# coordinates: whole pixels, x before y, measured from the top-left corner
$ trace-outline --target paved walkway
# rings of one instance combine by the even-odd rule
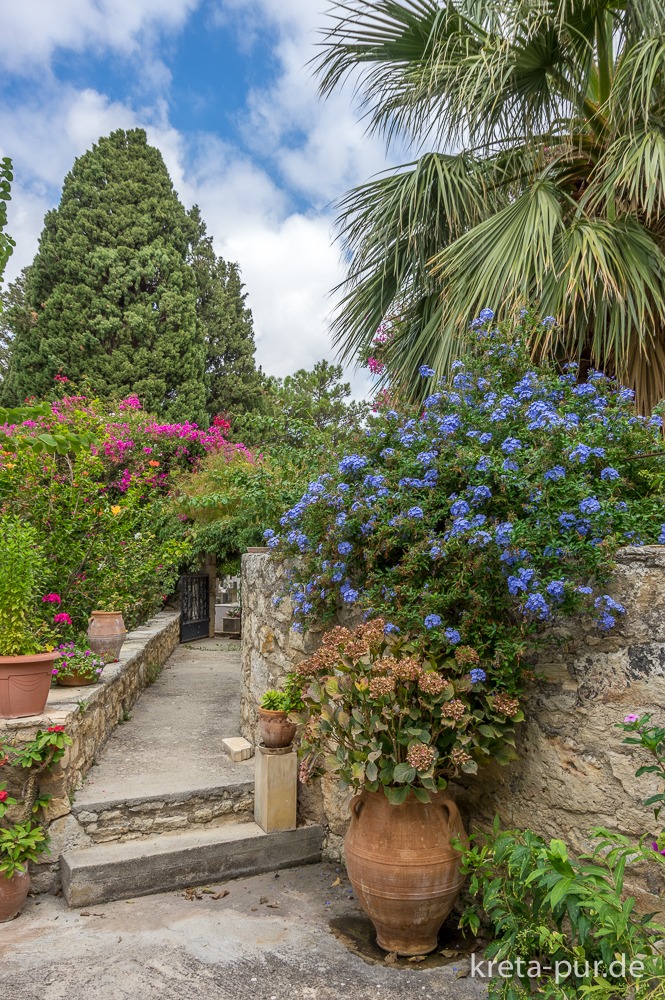
[[[76,793],[76,805],[103,800],[129,799],[182,792],[194,788],[215,787],[229,782],[252,780],[254,762],[231,763],[220,743],[225,737],[239,735],[240,661],[239,643],[217,640],[201,640],[193,643],[178,646],[165,665],[155,683],[146,689],[134,707],[128,720],[118,727],[102,751],[98,763],[90,771],[81,790]]]
[[[480,1000],[487,995],[481,980],[468,978],[469,957],[435,956],[418,965],[402,960],[388,966],[376,946],[363,944],[370,936],[369,923],[352,897],[343,871],[325,864],[223,883],[229,895],[215,900],[214,891],[189,898],[187,893],[170,893],[105,904],[82,910],[68,910],[63,900],[44,895],[30,900],[19,919],[0,926],[0,997],[10,1000],[270,1000]],[[451,949],[450,941],[442,941],[442,948]]]

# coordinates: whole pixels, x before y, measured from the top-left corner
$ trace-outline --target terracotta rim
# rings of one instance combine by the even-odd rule
[[[260,707],[258,709],[259,713],[269,718],[281,717],[288,718],[289,712],[282,710],[271,710]]]
[[[112,611],[108,612],[104,611],[93,611],[90,616],[118,616],[122,614],[120,611]]]
[[[55,651],[32,654],[24,654],[13,656],[0,656],[0,664],[9,664],[20,665],[24,663],[45,662],[49,660],[54,660],[62,655],[60,652]]]

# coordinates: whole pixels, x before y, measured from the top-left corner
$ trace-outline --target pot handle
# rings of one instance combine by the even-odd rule
[[[93,622],[93,618],[91,615],[88,620],[88,626],[90,626]]]
[[[360,813],[365,803],[364,800],[360,794],[358,794],[351,799],[349,806],[351,812],[355,819],[359,819]]]
[[[449,806],[445,803],[441,803],[440,807],[445,817],[446,823],[449,828],[450,825],[451,815]]]

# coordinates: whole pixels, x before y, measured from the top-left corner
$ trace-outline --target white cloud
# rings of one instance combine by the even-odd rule
[[[57,49],[67,49],[77,52],[91,52],[114,51],[129,54],[137,52],[140,46],[142,34],[158,27],[163,31],[174,31],[181,27],[189,15],[198,5],[199,0],[87,0],[16,0],[3,5],[0,39],[0,63],[4,69],[19,75],[33,74],[48,64]]]

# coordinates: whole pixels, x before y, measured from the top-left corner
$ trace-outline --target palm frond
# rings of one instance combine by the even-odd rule
[[[649,225],[665,219],[665,133],[658,128],[636,135],[630,134],[621,136],[603,154],[589,178],[587,192],[582,204],[594,214],[601,212],[609,217],[625,212],[634,213]]]

